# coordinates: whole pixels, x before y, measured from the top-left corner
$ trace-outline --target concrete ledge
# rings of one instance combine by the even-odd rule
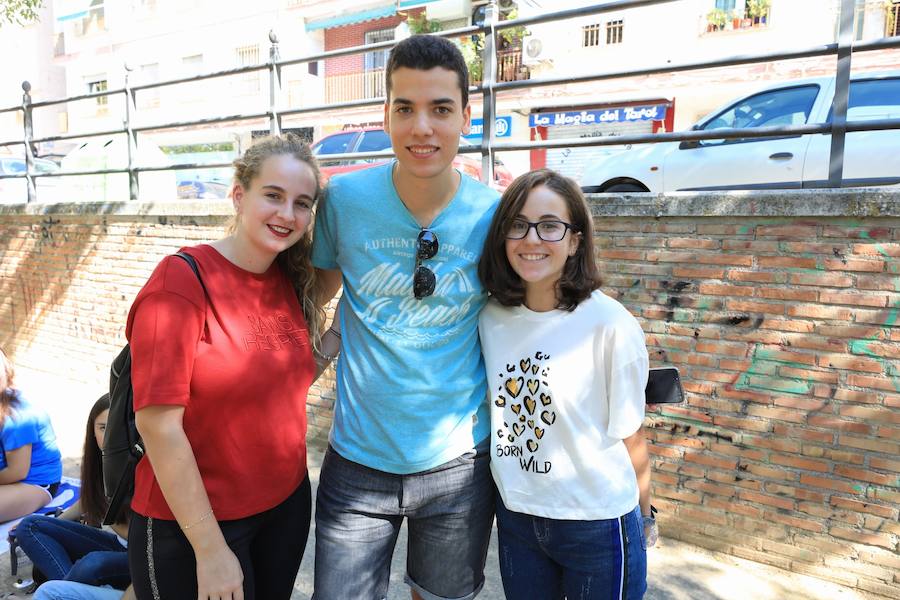
[[[589,194],[588,198],[594,217],[644,217],[648,218],[703,217],[900,217],[900,188],[849,188],[840,190],[733,191],[723,192],[679,192],[663,194]],[[0,204],[0,217],[13,215],[30,216],[52,215],[57,216],[106,215],[111,216],[178,216],[189,217],[212,216],[229,216],[234,213],[230,199],[218,200],[193,200],[158,202],[129,202]]]
[[[142,202],[138,201],[82,203],[38,203],[0,204],[0,217],[11,215],[36,216],[48,215],[61,216],[105,215],[126,217],[139,216],[231,216],[234,212],[231,200],[191,200],[156,202]]]
[[[588,197],[594,217],[645,217],[649,218],[696,217],[746,217],[750,216],[781,217],[900,217],[900,189],[849,188],[840,190],[750,191],[706,192],[679,192],[664,194],[590,194]]]

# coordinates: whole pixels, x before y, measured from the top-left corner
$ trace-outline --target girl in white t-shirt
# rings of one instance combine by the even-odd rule
[[[594,256],[591,214],[580,189],[573,181],[545,168],[518,177],[504,193],[490,228],[479,267],[479,277],[492,298],[480,316],[479,328],[489,384],[492,427],[492,471],[499,492],[497,515],[501,574],[507,599],[641,599],[646,589],[646,547],[655,543],[656,533],[650,505],[650,466],[642,425],[649,365],[643,331],[633,316],[620,303],[599,291],[600,279]]]

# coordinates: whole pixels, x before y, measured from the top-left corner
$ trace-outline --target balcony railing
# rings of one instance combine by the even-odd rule
[[[385,92],[384,69],[375,69],[361,72],[327,76],[325,80],[325,102],[328,104],[383,97]]]
[[[530,75],[529,68],[522,63],[522,50],[520,46],[517,48],[497,51],[497,60],[498,70],[497,81],[502,82],[509,82],[529,79]]]
[[[327,76],[325,80],[325,103],[336,103],[384,97],[385,93],[384,69],[374,69],[368,71]],[[522,52],[521,48],[497,51],[498,82],[509,82],[529,79],[530,75],[528,67],[522,64]],[[478,85],[480,81],[472,81],[472,85]]]
[[[885,7],[885,37],[889,37],[900,36],[900,2],[896,2]]]
[[[831,134],[832,140],[827,187],[835,188],[853,184],[843,180],[844,139],[849,132],[880,130],[900,130],[900,119],[880,119],[868,121],[846,121],[851,56],[860,52],[900,48],[900,40],[893,38],[862,42],[854,41],[851,19],[842,19],[837,42],[809,47],[647,66],[637,69],[595,71],[581,76],[564,75],[520,80],[521,69],[508,70],[499,78],[493,61],[484,61],[484,57],[495,54],[496,31],[641,7],[672,4],[677,0],[612,0],[606,3],[497,22],[494,4],[488,5],[486,26],[468,26],[440,33],[449,38],[483,34],[485,42],[481,56],[485,66],[483,82],[473,84],[469,91],[483,95],[484,132],[482,144],[460,150],[464,153],[481,153],[483,181],[493,179],[493,153],[525,150],[656,143],[662,142],[781,137],[795,135]],[[329,98],[323,105],[282,107],[281,71],[285,67],[390,49],[396,42],[390,41],[340,49],[280,61],[277,37],[271,33],[268,62],[134,86],[126,72],[124,88],[95,90],[81,95],[33,103],[30,82],[23,82],[23,99],[21,105],[0,108],[0,114],[13,113],[19,115],[25,137],[14,139],[0,139],[0,148],[21,147],[25,155],[26,173],[0,174],[0,179],[25,179],[27,202],[36,202],[35,179],[127,173],[130,199],[139,199],[138,175],[160,171],[230,167],[230,161],[174,164],[143,163],[139,158],[138,142],[146,133],[239,122],[255,130],[261,120],[268,119],[270,133],[281,133],[283,120],[340,109],[375,108],[384,104],[383,74],[381,70],[338,77],[358,82],[357,100],[336,102],[337,91],[357,85],[336,80],[329,85]],[[626,77],[639,77],[723,67],[838,55],[834,115],[827,123],[660,133],[582,138],[568,137],[548,140],[499,142],[495,139],[494,124],[498,96],[515,90],[551,88]],[[201,118],[135,124],[135,97],[146,96],[152,89],[268,71],[269,86],[268,107],[235,113],[206,115]],[[126,167],[108,168],[96,167],[41,174],[35,166],[34,148],[41,143],[124,135],[127,141]],[[41,137],[34,136],[34,109],[113,96],[124,105],[124,118],[116,128]],[[335,160],[389,157],[387,150],[332,155]],[[854,11],[855,0],[840,0],[842,15]]]

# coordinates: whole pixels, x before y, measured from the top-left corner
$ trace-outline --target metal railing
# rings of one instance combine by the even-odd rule
[[[459,151],[480,153],[482,157],[482,180],[493,181],[494,152],[549,148],[639,144],[674,141],[777,137],[788,135],[831,133],[832,143],[828,187],[841,187],[844,139],[847,132],[900,129],[900,119],[853,122],[846,121],[851,53],[900,47],[900,36],[863,43],[853,43],[854,0],[840,0],[841,14],[838,42],[796,50],[736,56],[624,71],[610,71],[572,77],[552,77],[514,81],[498,81],[498,30],[521,27],[635,8],[672,3],[679,0],[618,0],[596,5],[499,22],[495,3],[488,6],[484,25],[463,27],[434,34],[450,38],[479,34],[484,36],[482,56],[484,63],[482,82],[470,90],[483,96],[483,143]],[[521,142],[496,142],[494,129],[497,95],[519,89],[608,80],[612,79],[823,56],[837,55],[836,88],[831,122],[791,126],[677,132]],[[126,76],[124,87],[50,101],[31,102],[29,82],[23,83],[24,96],[21,106],[0,109],[0,113],[21,110],[24,116],[24,139],[0,142],[0,147],[21,144],[25,146],[26,174],[0,175],[0,179],[26,178],[28,202],[35,201],[34,178],[45,177],[128,173],[131,200],[138,199],[138,173],[153,171],[224,167],[231,163],[188,163],[159,166],[135,165],[139,133],[238,121],[268,120],[270,133],[280,133],[284,117],[303,114],[380,105],[386,100],[382,97],[281,110],[281,73],[284,67],[390,48],[397,42],[389,41],[340,49],[287,60],[280,60],[277,39],[271,31],[269,60],[265,63],[136,86],[130,84],[130,69]],[[134,126],[135,96],[141,91],[264,70],[269,73],[269,107],[261,111],[139,126]],[[127,168],[103,169],[38,174],[34,171],[32,144],[102,136],[125,134],[128,140]],[[123,128],[40,138],[33,137],[33,109],[79,100],[123,95],[125,102],[125,115]],[[380,151],[329,155],[330,160],[392,157],[391,151]]]
[[[900,2],[897,2],[885,7],[885,36],[889,37],[900,36]]]

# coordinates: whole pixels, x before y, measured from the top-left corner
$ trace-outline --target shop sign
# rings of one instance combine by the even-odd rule
[[[495,118],[494,135],[496,138],[505,137],[511,137],[512,121],[512,116],[499,116]],[[468,140],[472,140],[481,141],[483,130],[483,119],[479,118],[473,118],[471,124],[470,133],[464,137]]]
[[[658,105],[623,107],[600,110],[545,113],[533,113],[529,115],[529,127],[546,127],[579,125],[602,124],[648,120],[663,120],[666,116],[667,104]]]

